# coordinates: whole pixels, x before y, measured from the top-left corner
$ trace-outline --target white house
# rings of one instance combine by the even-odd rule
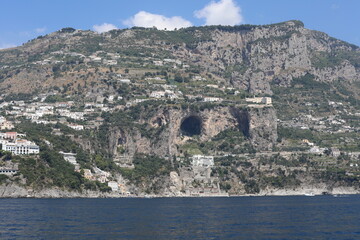
[[[82,125],[74,124],[70,124],[67,126],[75,130],[79,131],[84,130],[84,126]]]
[[[206,102],[221,102],[222,100],[222,98],[212,97],[204,97],[203,101]]]
[[[253,103],[264,104],[268,105],[272,104],[272,99],[269,97],[255,97],[253,98],[246,98],[246,102]]]
[[[14,124],[13,126],[12,122],[8,121],[5,121],[0,124],[0,128],[1,130],[12,129],[14,128]]]
[[[192,166],[194,166],[209,167],[214,166],[214,157],[212,156],[197,155],[193,155],[192,158]]]
[[[165,96],[165,91],[153,91],[150,95],[150,97],[155,98],[164,98]]]
[[[117,182],[113,181],[109,181],[111,182],[108,182],[108,186],[113,190],[111,191],[118,191],[119,190],[119,186]]]
[[[76,158],[76,153],[68,153],[60,151],[59,153],[63,155],[64,159],[65,160],[74,165],[78,164],[77,163]]]
[[[38,154],[40,151],[39,146],[38,146],[34,143],[30,141],[21,139],[22,140],[17,140],[14,142],[9,142],[2,144],[2,150],[11,152],[16,155],[36,154]]]
[[[154,65],[157,66],[163,66],[163,61],[153,61]]]
[[[131,80],[129,79],[120,79],[119,81],[122,83],[130,84],[131,82]]]

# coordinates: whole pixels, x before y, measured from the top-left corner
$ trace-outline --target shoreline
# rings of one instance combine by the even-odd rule
[[[0,185],[0,198],[4,199],[7,198],[21,198],[44,199],[58,199],[65,198],[63,199],[80,198],[87,199],[104,198],[144,198],[142,199],[151,198],[206,198],[229,197],[249,197],[286,196],[306,196],[310,197],[315,196],[321,196],[330,195],[334,196],[339,195],[355,195],[360,194],[360,189],[356,189],[351,187],[338,187],[330,190],[323,187],[310,187],[295,189],[268,189],[260,191],[258,194],[230,194],[226,193],[222,194],[201,194],[191,195],[193,194],[186,195],[182,193],[163,194],[155,195],[151,194],[125,195],[116,192],[108,193],[89,191],[80,192],[72,191],[68,191],[56,188],[38,190],[28,189],[14,184]]]

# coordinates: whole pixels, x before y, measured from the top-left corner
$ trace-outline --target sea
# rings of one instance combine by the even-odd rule
[[[0,199],[0,239],[207,239],[360,239],[360,195],[348,195],[331,196],[325,196],[241,197],[189,198],[131,198],[109,199]]]

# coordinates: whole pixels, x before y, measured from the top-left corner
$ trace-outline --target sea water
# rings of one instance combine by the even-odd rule
[[[0,239],[360,239],[360,195],[334,197],[330,196],[320,196],[310,197],[302,196],[268,197],[190,198],[164,198],[142,199],[135,198],[111,199],[0,199]]]

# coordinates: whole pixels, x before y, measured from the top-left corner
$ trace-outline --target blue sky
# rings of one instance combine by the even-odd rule
[[[307,28],[325,32],[332,36],[360,46],[360,0],[233,0],[184,0],[180,1],[162,0],[133,0],[129,1],[121,0],[15,0],[7,1],[3,0],[1,4],[0,25],[0,48],[4,48],[19,45],[38,36],[53,32],[65,27],[72,27],[78,29],[104,31],[114,28],[126,28],[134,25],[141,26],[156,26],[161,29],[170,29],[189,26],[196,26],[216,24],[228,25],[247,24],[269,24],[294,19],[303,21]]]

